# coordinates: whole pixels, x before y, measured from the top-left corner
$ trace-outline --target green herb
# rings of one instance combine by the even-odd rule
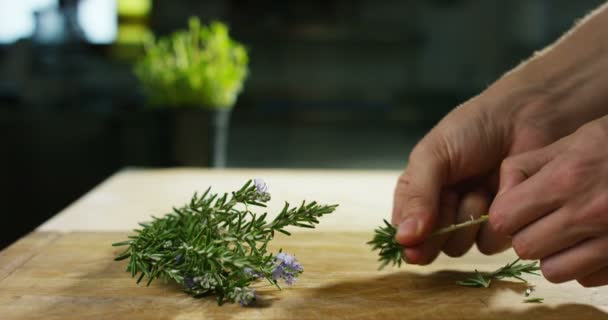
[[[506,265],[491,273],[483,274],[475,270],[475,274],[469,278],[465,280],[457,282],[460,285],[464,286],[488,288],[492,280],[495,279],[514,278],[524,282],[528,282],[520,276],[524,274],[540,275],[536,271],[540,270],[537,261],[526,263],[519,263],[520,259],[516,259],[516,260]]]
[[[379,260],[381,263],[379,269],[383,269],[387,265],[391,264],[400,267],[403,259],[403,247],[395,241],[396,228],[386,220],[383,220],[385,225],[380,227],[375,230],[373,239],[366,244],[372,245],[372,250],[379,250]]]
[[[387,220],[384,220],[384,225],[375,229],[373,239],[366,243],[372,245],[372,250],[379,250],[379,262],[381,263],[379,269],[383,269],[386,265],[400,266],[404,257],[403,254],[403,248],[400,244],[396,242],[395,237],[397,231],[395,226],[391,225]],[[456,224],[437,230],[429,236],[432,237],[455,231],[456,230],[468,227],[473,225],[482,223],[488,220],[488,215],[484,215],[479,218],[470,220],[459,224]]]
[[[152,38],[148,40],[144,47],[145,53],[136,63],[134,71],[150,101],[152,105],[168,107],[200,107],[216,109],[232,108],[237,96],[242,89],[244,80],[248,73],[248,55],[245,47],[230,37],[226,25],[220,22],[212,22],[209,26],[201,25],[199,18],[189,18],[189,30],[179,30],[166,37],[161,37],[156,41]]]
[[[522,301],[525,303],[542,303],[544,300],[544,298],[540,298],[539,297],[535,298],[529,298]]]
[[[476,269],[474,275],[467,279],[462,281],[459,281],[456,283],[462,286],[475,287],[482,287],[487,288],[489,287],[491,283],[492,277],[485,275],[481,273],[477,270]]]
[[[303,202],[297,207],[292,207],[287,203],[273,221],[266,222],[266,213],[259,215],[250,210],[254,207],[265,207],[270,198],[266,184],[257,179],[248,182],[238,191],[223,195],[211,194],[209,189],[202,195],[195,194],[189,203],[160,218],[153,217],[153,221],[140,224],[143,228],[134,230],[136,234],[129,236],[128,240],[112,244],[116,246],[128,245],[127,249],[118,255],[115,260],[129,259],[126,270],[140,283],[145,277],[147,285],[157,278],[173,281],[183,287],[186,292],[196,297],[211,295],[215,295],[219,305],[228,300],[246,305],[256,299],[255,290],[249,286],[256,281],[264,279],[280,289],[278,280],[282,279],[290,285],[304,269],[295,258],[280,251],[276,255],[268,251],[267,246],[277,232],[291,235],[285,228],[289,226],[312,228],[319,223],[318,218],[334,211],[337,205],[321,205],[314,202]]]
[[[520,259],[516,259],[516,260],[508,264],[492,273],[491,272],[491,276],[496,279],[511,278],[515,278],[523,282],[527,282],[528,281],[520,277],[524,274],[530,274],[538,276],[540,275],[536,271],[540,271],[540,268],[537,261],[526,263],[519,263]]]

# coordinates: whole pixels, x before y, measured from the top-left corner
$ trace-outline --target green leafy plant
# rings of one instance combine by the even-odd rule
[[[244,81],[248,73],[248,53],[244,46],[229,37],[228,27],[220,22],[212,22],[209,26],[201,25],[199,18],[189,18],[189,29],[177,31],[166,37],[161,37],[157,40],[150,38],[145,45],[145,53],[135,65],[135,73],[140,82],[152,105],[174,107],[191,106],[215,109],[223,109],[232,107],[243,86]]]
[[[249,180],[240,190],[220,196],[210,193],[210,189],[200,196],[195,194],[189,203],[160,218],[155,218],[149,223],[139,223],[143,228],[134,230],[136,234],[129,236],[128,240],[112,244],[116,246],[129,246],[115,260],[129,259],[126,270],[140,283],[145,277],[148,286],[154,279],[160,278],[177,283],[188,293],[196,297],[215,295],[219,305],[226,301],[231,301],[246,305],[257,299],[255,289],[251,285],[260,280],[264,280],[280,289],[279,279],[291,286],[303,271],[303,267],[294,257],[279,250],[276,254],[269,252],[267,246],[277,232],[290,235],[285,228],[289,226],[312,228],[319,223],[318,218],[334,211],[337,205],[320,205],[313,201],[309,203],[303,202],[297,207],[292,207],[287,203],[273,221],[266,221],[267,213],[259,214],[250,211],[255,207],[266,207],[265,203],[271,198],[266,185],[262,180]]]

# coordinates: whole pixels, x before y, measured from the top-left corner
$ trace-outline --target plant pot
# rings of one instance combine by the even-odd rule
[[[209,110],[198,108],[169,108],[140,110],[123,116],[123,155],[124,161],[127,165],[144,166],[182,166],[215,167],[221,168],[226,166],[226,161],[229,125],[231,109],[223,110]]]
[[[231,109],[219,110],[187,109],[177,109],[175,112],[175,121],[173,142],[174,144],[174,154],[177,165],[186,166],[203,166],[221,168],[226,167],[227,161],[227,151],[229,124]]]

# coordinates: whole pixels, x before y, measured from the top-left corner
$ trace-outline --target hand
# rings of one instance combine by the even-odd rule
[[[418,144],[410,155],[408,166],[398,181],[395,192],[392,217],[393,224],[399,224],[396,240],[405,247],[404,255],[408,263],[423,264],[431,263],[441,250],[451,256],[463,255],[475,242],[482,253],[491,254],[509,247],[510,239],[486,225],[461,230],[449,235],[427,239],[428,235],[437,228],[484,214],[497,188],[500,163],[505,158],[546,146],[575,131],[582,125],[607,114],[606,103],[608,99],[608,57],[605,53],[608,42],[608,3],[592,13],[558,41],[519,66],[492,85],[480,95],[451,112]]]
[[[515,98],[530,100],[528,104],[515,103],[511,98],[502,100],[493,98],[496,91],[503,91],[505,84],[501,83],[451,112],[417,145],[411,154],[407,168],[399,179],[395,192],[392,218],[393,224],[400,224],[396,240],[405,247],[405,256],[408,263],[425,264],[432,262],[441,250],[451,256],[463,256],[476,242],[481,252],[488,254],[499,252],[509,247],[510,239],[486,226],[475,226],[457,231],[449,235],[426,240],[427,235],[437,228],[479,217],[486,213],[497,188],[497,173],[504,155],[512,155],[542,147],[556,140],[572,127],[564,122],[557,126],[545,113],[551,109],[523,94]]]
[[[499,232],[512,235],[512,244],[517,254],[523,259],[541,259],[541,269],[545,277],[552,282],[559,283],[575,279],[585,286],[596,286],[608,284],[608,198],[608,115],[583,126],[574,133],[544,148],[508,158],[503,162],[500,175],[500,193],[494,201],[490,210],[490,226]]]

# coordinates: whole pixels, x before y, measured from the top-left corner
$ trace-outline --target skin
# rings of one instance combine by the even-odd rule
[[[551,281],[559,282],[576,279],[584,285],[608,284],[608,261],[604,262],[591,249],[608,249],[608,226],[608,196],[599,189],[608,190],[601,180],[608,181],[608,152],[597,152],[608,148],[599,145],[608,140],[608,134],[602,136],[608,121],[602,117],[608,114],[608,5],[604,5],[584,19],[553,45],[538,53],[498,80],[483,92],[452,111],[416,145],[409,157],[408,165],[398,180],[394,196],[392,222],[398,226],[397,241],[403,246],[406,262],[414,264],[430,264],[442,251],[450,256],[461,256],[475,244],[484,254],[493,254],[514,246],[517,253],[523,258],[541,259],[543,274]],[[490,223],[461,230],[441,237],[426,239],[433,230],[485,214],[489,209]],[[563,186],[558,182],[564,170],[577,178],[569,176]],[[533,185],[537,194],[526,192]],[[565,219],[579,217],[576,223]],[[591,273],[592,265],[601,267]],[[564,188],[552,193],[557,185]],[[537,164],[533,168],[527,167],[529,163]]]
[[[494,201],[491,208],[490,222],[495,229],[502,233],[511,235],[513,247],[518,255],[524,259],[541,259],[541,266],[544,276],[551,282],[559,283],[577,279],[583,286],[592,286],[608,284],[608,232],[608,149],[606,145],[608,138],[608,115],[597,120],[587,123],[572,134],[546,147],[508,158],[503,163],[501,175],[502,192]]]

